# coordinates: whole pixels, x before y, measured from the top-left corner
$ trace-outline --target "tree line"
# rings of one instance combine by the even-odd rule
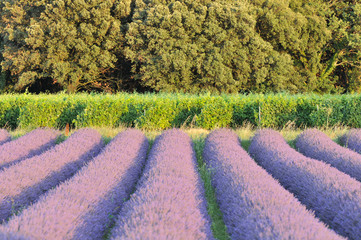
[[[197,93],[204,91],[216,93],[281,92],[299,93],[304,92],[330,93],[361,92],[361,0],[253,0],[60,0],[0,0],[0,92],[43,91],[57,92],[97,91],[113,92],[122,91],[156,91]]]

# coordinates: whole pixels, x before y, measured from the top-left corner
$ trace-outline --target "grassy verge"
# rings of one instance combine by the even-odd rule
[[[223,220],[223,215],[219,208],[215,195],[215,191],[211,184],[211,174],[208,169],[205,163],[204,163],[202,155],[205,142],[204,143],[205,136],[202,135],[196,138],[193,138],[194,146],[197,158],[198,166],[198,170],[202,179],[204,184],[205,192],[207,203],[207,210],[212,222],[211,228],[215,238],[221,240],[229,240],[230,238],[229,234],[227,233],[227,229]]]

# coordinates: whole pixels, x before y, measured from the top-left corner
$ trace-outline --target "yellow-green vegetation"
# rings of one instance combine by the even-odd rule
[[[295,95],[283,94],[217,95],[203,94],[199,95],[181,94],[134,94],[122,93],[120,94],[78,94],[74,95],[64,94],[48,95],[44,94],[38,95],[25,94],[17,95],[0,95],[0,128],[24,128],[47,127],[63,129],[68,123],[70,128],[91,127],[105,127],[109,128],[126,127],[133,127],[148,131],[161,130],[173,127],[212,129],[222,127],[228,127],[236,129],[248,123],[258,127],[269,127],[281,129],[289,125],[297,128],[308,127],[333,127],[343,125],[351,127],[361,127],[361,112],[358,108],[361,104],[361,94],[345,95]]]

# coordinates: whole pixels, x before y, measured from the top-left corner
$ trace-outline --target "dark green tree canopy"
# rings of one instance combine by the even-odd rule
[[[145,85],[153,87],[157,90],[197,92],[203,90],[214,92],[269,91],[291,90],[296,92],[299,87],[299,77],[294,67],[290,56],[276,51],[270,43],[263,40],[256,30],[256,18],[252,15],[253,7],[246,2],[224,1],[154,1],[137,0],[133,20],[130,24],[126,35],[127,45],[125,52],[127,57],[134,63],[133,72]]]
[[[336,92],[361,92],[361,0],[256,0],[252,1],[216,0],[41,0],[0,0],[0,59],[1,63],[0,76],[0,89],[12,89],[23,90],[30,86],[36,87],[42,85],[53,89],[62,88],[70,92],[99,89],[105,91],[139,90],[181,92],[201,92],[201,91],[234,93],[239,92],[317,92],[321,93]]]
[[[33,7],[28,7],[31,1],[13,1],[6,3],[3,9],[8,12],[3,18],[7,17],[8,25],[5,29],[4,34],[10,47],[4,50],[5,60],[2,64],[4,68],[9,70],[18,77],[17,87],[21,88],[34,82],[40,78],[49,78],[65,87],[71,92],[77,91],[82,87],[90,86],[97,87],[110,87],[106,77],[109,72],[114,70],[117,57],[121,52],[123,34],[121,32],[121,19],[127,17],[130,13],[130,6],[131,0],[120,1],[104,0],[56,0],[54,1],[34,1]],[[25,13],[20,15],[11,9],[20,9]],[[20,22],[22,27],[17,27],[16,22]]]
[[[325,1],[331,5],[328,17],[329,21],[329,28],[332,32],[332,38],[328,43],[325,52],[325,57],[328,61],[323,76],[331,78],[333,74],[338,86],[350,92],[361,92],[361,14],[361,1],[357,0],[342,1],[340,0],[336,0],[332,1]]]
[[[272,44],[276,51],[286,53],[291,56],[295,67],[302,77],[306,90],[311,91],[328,90],[333,87],[332,82],[320,82],[319,76],[323,68],[321,60],[326,43],[331,39],[331,32],[327,27],[327,23],[324,12],[328,9],[328,5],[321,1],[285,0],[265,0],[256,2],[257,10],[257,32],[259,32],[263,39]]]
[[[1,64],[0,67],[0,90],[5,88],[5,74],[6,73],[2,72]],[[4,46],[2,37],[0,37],[0,62],[3,61],[2,51],[3,51]]]

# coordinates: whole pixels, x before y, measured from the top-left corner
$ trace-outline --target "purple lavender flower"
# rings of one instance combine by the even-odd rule
[[[0,129],[0,145],[1,145],[11,140],[11,137],[7,130],[3,129]]]
[[[49,129],[43,129],[39,128],[34,130],[27,134],[15,140],[5,143],[0,146],[0,169],[7,167],[12,164],[19,162],[24,159],[37,155],[43,152],[51,147],[55,145],[57,137],[60,135],[60,132],[55,130]]]
[[[361,155],[347,148],[341,146],[336,143],[330,139],[327,135],[320,131],[316,129],[310,129],[305,131],[297,137],[296,142],[296,146],[299,152],[308,157],[319,160],[323,161],[330,164],[334,167],[343,172],[361,181]]]
[[[277,132],[269,129],[265,129],[257,132],[253,138],[249,150],[251,156],[287,189],[295,195],[306,207],[315,211],[315,215],[327,224],[338,233],[351,239],[361,239],[361,183],[326,163],[306,157],[289,146],[281,135]]]
[[[207,165],[212,172],[212,184],[216,192],[216,197],[224,216],[224,220],[230,235],[232,239],[342,239],[342,237],[330,230],[317,219],[290,193],[286,190],[262,168],[255,163],[239,143],[238,137],[232,130],[222,129],[211,132],[206,139],[203,155],[205,161]]]
[[[113,231],[111,239],[213,239],[210,227],[210,220],[206,208],[206,204],[204,196],[204,191],[200,177],[196,169],[196,159],[191,140],[188,135],[181,131],[176,129],[172,129],[166,131],[157,138],[150,153],[144,172],[137,186],[137,190],[131,197],[129,201],[125,203],[119,215],[119,218]]]
[[[9,167],[0,172],[0,222],[9,217],[12,213],[30,204],[46,191],[54,187],[60,182],[65,180],[70,177],[89,160],[97,154],[103,146],[103,141],[100,134],[96,131],[91,129],[81,129],[72,135],[67,140],[60,144],[41,154],[25,160]]]
[[[21,215],[13,217],[0,231],[7,233],[17,234],[32,239],[79,239],[83,240],[90,239],[101,239],[106,229],[112,222],[110,216],[115,215],[119,210],[122,205],[125,198],[129,197],[131,191],[139,177],[141,169],[144,164],[148,147],[148,142],[144,135],[138,130],[134,130],[125,131],[117,135],[104,149],[100,154],[77,173],[74,177],[42,196],[38,202],[23,211]]]
[[[341,143],[348,148],[361,154],[361,129],[351,129],[348,133],[344,134],[340,139]]]
[[[15,233],[7,232],[0,232],[0,240],[29,240],[28,238],[21,236]]]

